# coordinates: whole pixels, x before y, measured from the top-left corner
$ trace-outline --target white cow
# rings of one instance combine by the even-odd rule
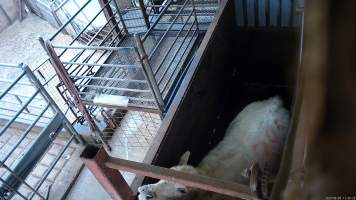
[[[227,181],[232,181],[244,184],[248,182],[247,178],[242,173],[254,163],[257,163],[262,166],[267,163],[273,169],[277,169],[283,146],[287,133],[289,118],[288,112],[283,106],[282,100],[277,96],[266,100],[254,102],[248,105],[236,116],[227,129],[224,137],[220,143],[206,155],[197,167],[187,165],[187,154],[183,155],[185,162],[171,168],[171,169],[190,173],[203,175],[221,179]],[[138,200],[172,200],[181,199],[185,200],[192,199],[228,199],[230,198],[193,188],[187,187],[181,184],[161,180],[154,184],[146,185],[142,186],[138,189],[139,193]]]

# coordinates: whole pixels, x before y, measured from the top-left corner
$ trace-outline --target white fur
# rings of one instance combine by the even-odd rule
[[[243,183],[247,183],[247,179],[241,174],[245,169],[250,167],[254,163],[259,163],[261,167],[267,162],[272,169],[277,169],[279,159],[281,154],[287,131],[289,119],[289,115],[287,110],[283,108],[282,102],[279,97],[274,97],[263,101],[253,102],[245,107],[235,118],[230,124],[222,141],[213,149],[208,153],[196,168],[187,165],[183,165],[172,167],[172,169],[196,174],[200,174],[225,180]],[[154,200],[197,199],[228,199],[218,195],[205,192],[176,183],[169,182],[162,180],[155,184],[147,185],[139,187],[139,200],[145,200],[150,199]]]

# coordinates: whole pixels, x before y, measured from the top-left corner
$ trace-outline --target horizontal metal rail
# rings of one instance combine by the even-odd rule
[[[71,49],[77,49],[94,50],[106,50],[111,51],[128,50],[134,50],[134,47],[114,47],[98,46],[73,46],[57,45],[53,45],[54,48]]]
[[[77,84],[73,84],[76,86],[78,86],[86,88],[93,88],[104,89],[108,89],[120,91],[136,92],[139,93],[148,93],[152,91],[148,90],[144,90],[136,89],[125,88],[109,87],[105,86],[93,85]]]
[[[142,83],[146,84],[147,82],[147,80],[142,80],[128,79],[112,78],[103,77],[87,76],[79,76],[71,75],[68,77],[75,78],[81,78],[85,79],[100,80],[110,81],[125,82],[129,82]]]
[[[23,75],[24,77],[26,73],[24,72],[22,72],[14,81],[0,96],[0,100],[1,99],[15,86],[19,80],[23,78]]]

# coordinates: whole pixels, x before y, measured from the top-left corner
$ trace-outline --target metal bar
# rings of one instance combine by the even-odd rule
[[[289,26],[292,27],[293,27],[295,19],[296,13],[297,1],[295,0],[291,0],[291,7],[289,19]]]
[[[7,153],[7,155],[3,158],[2,162],[5,162],[11,155],[20,144],[26,137],[42,116],[46,111],[49,108],[50,104],[47,104],[47,105],[38,116],[34,121],[26,130],[17,141],[15,145],[13,147],[11,151]]]
[[[278,9],[279,8],[277,12],[277,26],[280,26],[281,28],[282,24],[282,11],[283,9],[282,0],[278,0],[278,7],[279,5]]]
[[[148,79],[148,84],[150,88],[152,91],[153,95],[156,100],[157,105],[159,109],[162,113],[163,115],[164,109],[164,102],[161,94],[160,93],[159,88],[157,84],[156,80],[151,67],[148,60],[147,55],[144,49],[142,42],[140,38],[136,33],[134,36],[137,48],[137,54],[140,59],[140,62],[143,67],[144,71],[144,76],[145,74],[147,81]]]
[[[2,167],[6,169],[6,170],[10,172],[11,175],[13,176],[19,181],[31,190],[40,197],[40,198],[45,200],[45,198],[37,191],[31,186],[23,180],[17,175],[6,165],[5,164],[4,162],[0,162],[0,167]],[[1,179],[1,181],[5,183],[5,180]],[[26,197],[25,199],[27,199]]]
[[[166,83],[163,88],[162,93],[163,94],[166,89],[167,86],[174,74],[177,68],[175,68],[175,69],[172,73],[172,74]],[[188,43],[189,44],[192,40],[193,39],[195,34],[197,31],[198,30],[195,30],[192,37],[190,39]],[[183,57],[184,56],[180,57],[179,61],[177,62],[180,63]],[[183,55],[187,52],[185,51],[189,48],[186,48],[183,53]]]
[[[247,0],[242,0],[243,4],[243,11],[244,25],[246,28],[248,25],[248,14],[247,10],[248,10]]]
[[[26,200],[26,197],[21,193],[14,189],[10,186],[9,187],[9,183],[8,185],[4,179],[0,177],[0,181],[4,184],[7,189],[8,190],[12,190],[10,191],[14,192],[21,197]],[[2,195],[1,192],[0,194]]]
[[[165,5],[165,6],[156,20],[147,31],[143,37],[142,38],[142,42],[144,42],[146,40],[150,33],[156,25],[160,19],[161,19],[165,12],[171,4],[173,0],[168,0],[167,5]]]
[[[29,105],[34,98],[40,91],[37,88],[37,90],[33,95],[21,108],[10,121],[8,121],[4,127],[3,126],[0,132],[0,136],[6,131],[9,126],[10,128],[10,126],[22,112],[27,106],[28,105]]]
[[[129,65],[113,64],[101,64],[89,63],[73,62],[61,62],[64,64],[78,65],[95,66],[106,67],[110,67],[127,68],[141,68],[137,65]]]
[[[0,67],[8,67],[17,68],[21,68],[20,65],[16,64],[4,63],[0,63]]]
[[[156,74],[159,70],[162,65],[170,52],[171,52],[172,48],[170,48],[165,54],[161,60],[160,64],[158,66],[154,72],[155,76]],[[192,15],[193,12],[191,12],[191,14],[187,20],[185,22],[182,28],[177,35],[174,40],[172,44],[173,47],[175,43],[179,37],[179,36],[189,20]],[[189,34],[189,30],[190,31],[192,27],[195,22],[193,22],[190,27],[188,31]],[[161,81],[159,78],[158,82],[158,86],[159,85]],[[169,67],[165,68],[168,69],[168,68]],[[162,78],[164,76],[163,74]]]
[[[77,12],[62,25],[57,31],[58,32],[56,32],[51,36],[49,40],[52,41],[62,30],[63,29],[79,14],[91,1],[92,0],[88,0]]]
[[[114,26],[117,33],[120,33],[120,28],[117,26],[116,25],[117,23],[115,17],[113,18],[114,15],[110,5],[109,2],[111,2],[111,0],[98,0],[99,3],[102,8],[104,8],[103,12],[106,19],[110,24],[113,28]]]
[[[183,7],[181,7],[179,11],[177,16],[175,16],[175,17],[171,23],[170,24],[168,28],[158,42],[155,46],[153,50],[151,51],[149,56],[148,59],[150,60],[155,52],[158,48],[163,40],[171,29],[176,21],[178,19],[179,15],[185,7],[184,6],[187,5],[187,4],[189,0],[185,0],[185,2]]]
[[[254,15],[255,13],[254,17],[255,21],[255,26],[258,27],[260,25],[259,20],[259,0],[254,0]]]
[[[199,25],[197,16],[196,11],[196,7],[194,1],[196,0],[191,0],[193,8],[194,15],[194,19],[196,20],[194,20],[196,23],[198,31],[199,31]]]
[[[14,81],[0,96],[0,100],[1,99],[14,87],[25,74],[25,72],[22,72]]]
[[[134,105],[129,103],[127,107],[111,105],[107,105],[98,103],[94,103],[91,101],[83,101],[86,105],[97,106],[105,107],[110,108],[118,109],[123,110],[128,110],[144,112],[160,114],[162,114],[160,110],[155,107],[147,106],[141,107],[138,105]]]
[[[126,34],[128,34],[128,30],[124,19],[123,18],[116,0],[114,0],[114,3],[115,7],[117,10],[118,15],[121,23],[122,23],[123,29]]]
[[[3,13],[8,22],[8,24],[12,24],[12,20],[11,19],[3,7],[0,5],[0,9]]]
[[[17,110],[14,110],[10,108],[6,107],[0,106],[0,110],[5,110],[11,112],[17,112]],[[37,116],[37,114],[33,113],[23,113],[21,114],[26,115]],[[52,117],[48,116],[43,116],[43,118],[51,119],[50,118]],[[11,117],[13,115],[7,115]],[[22,118],[25,119],[27,118]],[[25,110],[26,112],[26,109]]]
[[[152,91],[149,90],[145,90],[135,89],[125,88],[109,87],[105,86],[93,85],[77,84],[73,84],[76,86],[79,86],[85,88],[90,88],[107,89],[121,91],[135,92],[140,93],[147,93]]]
[[[36,77],[31,70],[27,65],[24,65],[22,66],[25,72],[27,72],[27,76],[28,76],[30,80],[32,80],[34,84],[41,92],[41,93],[47,100],[56,111],[64,116],[64,114],[50,95],[45,88],[44,88]],[[82,144],[86,144],[86,143],[81,137],[77,131],[71,126],[69,126],[72,132],[71,133],[75,135],[77,140]],[[70,124],[71,124],[67,118],[65,117],[64,118],[65,123]]]
[[[165,180],[182,184],[187,186],[201,189],[243,199],[250,200],[256,200],[256,199],[251,192],[248,186],[232,182],[225,181],[200,175],[188,173],[151,165],[143,163],[133,161],[125,160],[119,158],[109,157],[108,159],[103,161],[105,166],[112,169],[125,171],[133,173],[144,176]],[[97,155],[98,157],[101,155]]]
[[[77,49],[94,50],[106,50],[110,51],[127,50],[132,50],[135,48],[133,47],[115,47],[99,46],[73,46],[57,45],[51,45],[55,48],[70,49]]]
[[[147,81],[145,80],[141,80],[125,79],[109,78],[105,77],[101,77],[87,76],[80,76],[70,75],[71,78],[81,78],[85,79],[102,80],[114,81],[127,82],[143,83],[147,83]]]
[[[134,200],[135,196],[121,174],[118,170],[110,169],[103,164],[109,159],[109,156],[102,147],[99,151],[99,148],[93,145],[88,145],[84,150],[80,156],[86,166],[93,174],[106,191],[110,195],[112,199],[117,200]]]
[[[138,0],[139,5],[139,9],[141,10],[143,16],[147,29],[151,28],[150,27],[150,24],[149,19],[147,14],[145,5],[144,4],[143,0]]]
[[[74,135],[72,135],[66,144],[61,151],[57,156],[53,162],[46,171],[44,175],[41,178],[39,182],[38,182],[36,187],[35,190],[38,190],[42,185],[48,176],[51,172],[62,156],[68,148],[72,141],[73,141],[74,137]],[[29,198],[29,200],[30,200],[34,197],[35,193],[32,193]]]
[[[266,26],[270,26],[270,0],[266,0],[265,5],[265,12],[266,22]]]

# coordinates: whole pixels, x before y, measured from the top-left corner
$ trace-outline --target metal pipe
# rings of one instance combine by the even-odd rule
[[[123,19],[122,15],[120,11],[120,9],[116,1],[117,0],[114,0],[114,4],[116,9],[117,9],[117,11],[120,21],[122,24],[124,32],[127,34],[129,33],[124,19]]]
[[[9,191],[14,192],[18,195],[24,199],[26,199],[26,197],[21,193],[14,189],[8,184],[6,183],[4,179],[0,177],[0,180],[5,186],[8,191],[5,192],[5,194],[2,194],[0,193],[1,196],[0,197],[4,198],[8,198],[6,197],[10,194],[7,194]]]
[[[254,12],[255,16],[254,14],[255,23],[255,27],[258,27],[260,25],[259,22],[259,0],[254,0]]]
[[[111,87],[95,85],[90,85],[78,84],[74,84],[75,86],[79,86],[85,88],[93,88],[104,89],[108,89],[120,91],[136,92],[139,93],[147,93],[152,91],[149,90],[143,90],[137,89],[123,88]]]
[[[10,152],[8,152],[6,156],[4,157],[6,158],[3,158],[2,162],[5,162],[11,155],[15,150],[21,143],[26,137],[42,116],[46,111],[49,108],[50,104],[47,104],[47,105],[38,116],[34,121],[26,130],[17,141],[15,145],[13,147]]]
[[[125,79],[109,78],[105,77],[101,77],[87,76],[80,76],[70,75],[71,78],[81,78],[85,79],[102,80],[114,81],[127,82],[143,83],[147,83],[147,81],[145,80],[139,80]]]
[[[164,55],[161,60],[161,61],[158,66],[154,72],[155,76],[159,70],[167,57],[173,48],[170,48]],[[192,15],[192,11],[191,13],[187,20],[183,25],[182,29],[179,31],[172,44],[173,47],[175,43],[178,40],[179,36],[189,20]],[[191,29],[191,28],[194,23],[194,21],[191,25],[189,31],[188,29],[188,34]],[[158,85],[159,85],[161,81],[159,79],[158,81]]]
[[[165,5],[165,6],[158,17],[157,18],[156,20],[147,31],[142,38],[142,42],[144,42],[146,40],[150,33],[154,28],[160,19],[161,19],[165,12],[168,8],[172,2],[174,0],[168,0],[167,5]]]
[[[0,63],[0,67],[7,67],[18,68],[22,68],[20,66],[16,64],[4,63]]]
[[[170,24],[168,28],[158,42],[155,46],[153,50],[151,51],[149,55],[148,60],[150,60],[155,52],[158,48],[161,43],[173,26],[177,19],[178,19],[179,15],[185,7],[184,7],[188,2],[190,0],[185,0],[184,6],[180,8],[180,9],[177,16],[175,16],[175,17],[171,23]]]
[[[266,16],[265,15],[266,19],[266,26],[270,26],[270,0],[266,0],[265,5],[265,14]]]
[[[62,30],[63,29],[79,14],[91,1],[92,0],[88,0],[77,12],[62,25],[50,38],[49,40],[52,41]]]
[[[77,49],[94,50],[106,50],[110,51],[127,50],[132,50],[135,48],[133,47],[114,47],[98,46],[73,46],[57,45],[51,45],[55,48],[70,49]]]
[[[147,14],[143,0],[138,0],[139,6],[140,11],[141,9],[142,15],[143,16],[147,29],[148,29],[150,28],[150,24],[148,15]]]
[[[282,26],[282,11],[283,9],[282,0],[278,0],[278,7],[279,5],[278,9],[279,8],[277,12],[277,26],[283,27]]]
[[[247,0],[242,0],[243,4],[243,11],[244,25],[246,28],[248,25],[248,13],[247,10],[248,10],[247,6],[248,8],[247,4]]]
[[[62,156],[68,148],[69,146],[72,142],[74,138],[74,135],[72,135],[66,144],[61,151],[57,156],[53,162],[46,171],[44,175],[41,178],[39,182],[38,182],[36,187],[35,190],[38,190],[42,185],[48,176],[51,172]],[[35,193],[32,193],[29,198],[29,200],[30,200],[34,197]]]
[[[123,177],[119,171],[106,167],[104,163],[109,159],[109,156],[102,147],[99,151],[99,148],[93,145],[88,145],[84,150],[80,156],[84,163],[87,168],[89,169],[113,200],[134,200],[135,196]]]
[[[162,114],[163,114],[164,110],[164,102],[158,86],[154,75],[145,51],[143,45],[143,44],[140,38],[136,33],[134,36],[137,48],[137,50],[136,52],[139,58],[139,60],[144,70],[144,74],[148,82],[148,84],[151,90],[156,101],[158,107]]]
[[[166,83],[163,88],[162,93],[163,94],[166,89],[167,86],[169,82],[173,76],[177,68],[175,68],[172,74],[172,76],[170,76],[170,77]],[[194,38],[194,34],[198,31],[196,30],[195,30],[192,37],[190,39],[188,43],[189,44],[192,40]],[[180,57],[179,61],[177,62],[180,63],[183,57],[184,56]],[[186,48],[183,53],[183,55],[187,52],[185,51],[189,48]]]
[[[45,199],[38,191],[37,191],[31,186],[23,180],[12,171],[5,163],[1,162],[0,163],[0,167],[2,167],[8,171],[9,171],[9,173],[13,176],[19,181],[23,184],[28,188],[31,190],[42,199],[46,200]],[[2,182],[6,184],[8,184],[4,181],[6,180],[1,179]],[[14,190],[15,189],[11,188],[12,189]],[[8,186],[10,187],[9,184]]]
[[[0,96],[0,100],[13,88],[16,84],[25,74],[25,72],[22,72],[14,81]]]
[[[126,68],[141,68],[137,65],[130,65],[114,64],[103,64],[89,63],[73,62],[62,62],[63,64],[80,65],[92,66],[109,67]]]
[[[63,114],[61,115],[65,116],[61,110],[53,99],[47,91],[41,84],[39,81],[28,66],[27,65],[23,65],[22,67],[27,74],[30,80],[32,80],[35,86],[40,89],[41,93],[58,113]],[[77,140],[80,141],[81,144],[86,144],[86,143],[81,137],[77,131],[71,126],[69,126],[72,132],[71,133],[75,135]],[[65,117],[64,116],[65,123],[70,124],[71,124],[67,118]]]
[[[3,126],[0,132],[0,136],[6,131],[4,130],[8,130],[6,129],[10,127],[10,126],[22,112],[27,106],[28,105],[30,104],[33,99],[40,91],[37,89],[35,93],[33,95],[21,108],[10,121],[8,121],[4,127]]]

